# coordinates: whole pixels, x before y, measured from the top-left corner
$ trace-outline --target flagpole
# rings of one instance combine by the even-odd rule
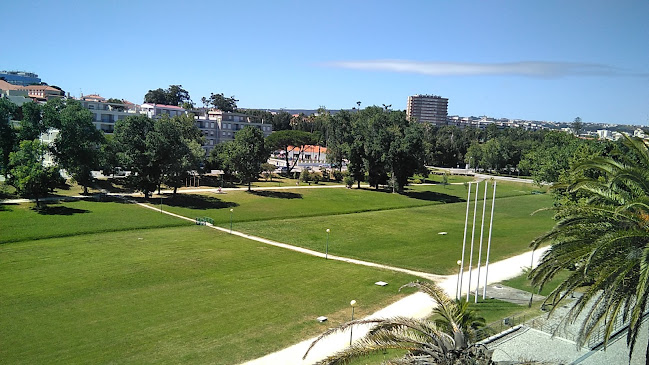
[[[488,241],[486,258],[485,271],[485,283],[483,289],[483,301],[486,296],[486,290],[488,281],[488,275],[489,261],[490,251],[492,232],[493,220],[494,210],[496,191],[496,180],[494,180],[493,187],[492,205],[491,209],[491,213],[489,229]]]
[[[474,246],[475,226],[476,217],[477,209],[477,201],[479,189],[479,183],[480,182],[476,183],[476,187],[473,218],[472,228],[471,243],[469,259],[469,270],[467,290],[467,302],[470,298],[471,277],[472,275],[472,258]]]
[[[475,294],[475,303],[479,302],[478,301],[480,281],[481,263],[482,248],[483,244],[484,223],[485,217],[486,203],[488,187],[488,182],[489,181],[485,180],[485,188],[483,200],[483,205],[481,221],[480,241],[479,246],[479,251],[477,267],[477,278]]]
[[[463,239],[461,259],[460,276],[457,284],[458,284],[456,292],[456,299],[461,299],[463,273],[465,254],[467,229],[469,213],[470,202],[471,190],[471,182],[469,182],[468,189],[467,203],[465,220],[464,235]]]

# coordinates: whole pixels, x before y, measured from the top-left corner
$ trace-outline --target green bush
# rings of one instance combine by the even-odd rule
[[[310,172],[306,170],[302,170],[301,174],[300,172],[300,178],[299,176],[300,181],[308,183],[312,178]]]
[[[312,178],[315,184],[318,184],[322,178],[322,175],[319,173],[315,172],[311,174],[311,178]]]
[[[352,176],[346,175],[344,178],[344,184],[348,187],[346,188],[351,188],[354,182],[354,178]]]
[[[335,170],[334,170],[332,174],[333,174],[333,177],[336,182],[341,182],[343,180],[344,176],[344,175],[341,171]]]

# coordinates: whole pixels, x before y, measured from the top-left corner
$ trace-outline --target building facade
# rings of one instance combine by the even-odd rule
[[[36,84],[40,84],[41,80],[37,74],[29,72],[21,71],[4,71],[0,71],[0,78],[11,84],[21,86],[26,86]]]
[[[209,153],[217,144],[233,140],[236,132],[248,126],[251,126],[260,129],[266,137],[272,133],[272,123],[266,123],[257,121],[254,117],[245,114],[224,112],[220,110],[211,110],[202,115],[195,116],[196,125],[202,132],[205,137],[204,149]]]
[[[113,133],[116,122],[130,116],[135,115],[139,112],[139,108],[134,104],[128,102],[116,103],[109,102],[104,98],[95,94],[82,96],[79,100],[83,107],[91,111],[94,117],[93,122],[96,128],[106,133]]]
[[[447,124],[448,108],[448,100],[449,99],[434,95],[424,95],[417,94],[408,97],[407,111],[406,109],[407,117],[411,120],[417,120],[418,122],[439,124],[443,125]]]

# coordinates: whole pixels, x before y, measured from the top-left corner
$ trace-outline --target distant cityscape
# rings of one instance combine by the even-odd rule
[[[179,106],[143,103],[139,104],[121,99],[107,99],[97,94],[81,95],[77,100],[94,114],[94,126],[106,133],[113,133],[116,121],[138,113],[145,114],[152,118],[164,115],[173,116],[192,112],[195,116],[197,125],[206,137],[204,148],[208,151],[218,144],[233,139],[235,132],[247,125],[258,128],[267,136],[273,131],[271,123],[246,114],[246,110],[256,110],[253,108],[239,109],[240,113],[231,113],[203,108],[186,109]],[[491,125],[495,125],[499,128],[522,128],[528,130],[551,129],[573,132],[571,122],[515,119],[502,117],[448,115],[449,99],[438,95],[418,94],[408,97],[406,113],[410,119],[439,126],[456,126],[460,128],[470,127],[484,129]],[[53,98],[73,98],[58,86],[51,86],[41,80],[36,73],[23,71],[0,71],[0,97],[6,98],[19,106],[26,102],[33,101],[42,103]],[[617,139],[625,133],[642,138],[648,138],[642,126],[583,122],[583,128],[579,135],[586,138]],[[284,112],[296,116],[301,115],[318,115],[318,109],[280,109],[259,109],[274,114]],[[328,110],[333,115],[341,110]],[[387,111],[392,105],[382,105]],[[356,108],[347,109],[353,112]]]

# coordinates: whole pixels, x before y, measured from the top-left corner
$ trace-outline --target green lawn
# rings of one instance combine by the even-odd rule
[[[208,363],[231,364],[261,356],[316,334],[349,319],[349,300],[358,300],[357,314],[360,318],[395,300],[398,286],[415,279],[406,275],[306,256],[221,233],[203,226],[184,227],[92,234],[27,242],[7,243],[0,246],[0,354],[4,363]],[[386,288],[372,284],[378,279],[390,282]],[[314,319],[322,315],[330,317],[329,322],[319,323]]]
[[[214,219],[217,224],[230,224],[230,209],[233,209],[232,218],[234,222],[239,222],[324,216],[435,205],[466,201],[467,187],[461,185],[413,185],[403,194],[393,194],[384,190],[332,188],[318,189],[298,189],[255,191],[228,191],[221,194],[215,193],[178,194],[174,199],[167,195],[162,199],[163,209],[189,217],[208,216]],[[500,183],[497,190],[497,198],[530,195],[536,189],[528,184]],[[155,198],[149,201],[156,206],[161,201]],[[479,193],[479,202],[484,194]],[[487,198],[491,199],[491,189]],[[484,183],[479,188],[484,189]]]
[[[0,205],[0,335],[0,357],[6,363],[235,363],[261,356],[322,332],[348,319],[350,299],[359,301],[358,316],[367,315],[400,297],[397,287],[416,278],[405,275],[316,258],[228,235],[131,204],[119,202],[71,201],[50,204],[39,212],[33,209],[34,204]],[[324,252],[327,228],[331,228],[329,253],[436,273],[454,273],[461,248],[466,202],[465,185],[412,185],[404,195],[381,191],[339,188],[276,190],[249,193],[240,190],[223,194],[181,194],[174,199],[169,196],[162,197],[163,209],[189,217],[212,217],[219,226],[230,226],[230,208],[236,230]],[[539,208],[551,206],[552,196],[532,193],[536,186],[499,182],[492,245],[492,262],[527,250],[530,240],[552,227],[551,212],[529,215]],[[322,325],[314,319],[322,314],[331,319]],[[381,279],[391,284],[383,288],[372,284]],[[158,206],[159,198],[149,201]]]
[[[44,208],[37,211],[34,203],[12,204],[0,204],[0,244],[9,242],[24,241],[45,238],[71,236],[85,233],[115,231],[134,229],[185,225],[192,224],[167,215],[162,214],[131,204],[124,203],[118,200],[101,202],[79,200],[44,203]]]
[[[523,274],[516,277],[502,282],[502,284],[508,286],[537,294],[539,288],[534,288],[531,284],[530,280],[527,278],[527,274]],[[566,279],[570,275],[570,271],[561,271],[550,281],[544,286],[540,293],[541,295],[546,296],[559,285],[559,283]]]
[[[264,221],[234,223],[233,229],[275,240],[324,252],[326,243],[326,228],[331,229],[329,240],[329,253],[428,272],[450,274],[455,272],[457,260],[461,254],[466,204],[458,203],[402,209],[327,216]],[[490,261],[495,261],[529,250],[528,242],[552,227],[551,211],[529,215],[537,209],[551,204],[551,197],[546,195],[527,195],[523,196],[497,199],[496,204]],[[478,217],[475,242],[477,248],[479,241],[480,220]],[[484,231],[484,245],[487,240],[487,230]],[[440,236],[439,231],[448,233]]]

